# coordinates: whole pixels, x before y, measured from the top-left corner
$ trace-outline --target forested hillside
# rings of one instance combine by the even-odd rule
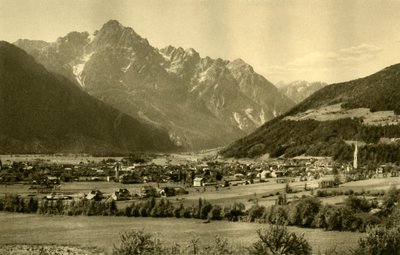
[[[268,122],[250,135],[239,140],[223,150],[222,155],[229,157],[255,157],[267,153],[271,156],[284,156],[289,157],[301,155],[324,156],[331,156],[339,160],[351,160],[353,148],[345,141],[361,141],[367,145],[360,147],[360,159],[365,161],[384,162],[394,162],[400,160],[400,144],[397,139],[400,135],[400,128],[397,115],[400,111],[400,65],[394,65],[367,77],[348,82],[330,85],[318,91],[306,99],[287,113]],[[390,117],[390,124],[384,125],[369,125],[364,118],[340,117],[346,109],[367,108],[372,112],[387,111],[394,111],[394,115]],[[289,120],[288,117],[309,113],[311,109],[319,109],[337,104],[341,104],[343,112],[335,112],[337,119],[331,119],[327,121],[320,121],[313,119]],[[386,120],[379,120],[383,123]]]

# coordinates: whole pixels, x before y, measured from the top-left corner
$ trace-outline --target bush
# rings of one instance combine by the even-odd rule
[[[266,217],[267,222],[271,223],[272,224],[286,224],[288,220],[287,206],[286,206],[275,205],[271,206],[267,212]]]
[[[339,231],[342,230],[342,219],[340,210],[336,207],[331,205],[326,205],[321,208],[320,211],[317,216],[317,223],[318,227],[324,228],[327,230],[335,230]]]
[[[383,204],[384,208],[389,211],[400,201],[400,189],[398,189],[394,186],[392,186],[387,192],[385,196],[384,195]]]
[[[134,230],[129,232],[124,233],[120,235],[121,242],[119,246],[114,246],[113,255],[145,255],[162,254],[163,250],[162,246],[159,240],[148,233],[146,233],[142,230]]]
[[[232,205],[231,205],[224,207],[223,214],[223,218],[224,218],[230,221],[238,221],[241,216],[244,215],[245,206],[244,204],[239,202],[236,202]]]
[[[319,211],[321,206],[321,202],[318,198],[310,197],[306,197],[301,199],[295,203],[290,205],[288,215],[289,223],[293,225],[304,227],[310,227],[314,226],[315,215],[317,215]]]
[[[262,229],[257,231],[260,240],[255,243],[249,248],[250,254],[257,255],[309,255],[312,251],[311,247],[308,242],[304,239],[303,235],[298,237],[295,233],[290,233],[285,226],[281,225],[274,225],[267,229]]]
[[[369,229],[365,237],[360,238],[358,242],[358,246],[356,248],[353,252],[354,255],[396,255],[400,254],[400,227],[389,229],[385,227],[376,227],[378,228]]]
[[[359,198],[355,196],[352,195],[345,199],[345,205],[350,209],[356,212],[369,212],[371,209],[373,205],[364,197],[363,198]]]
[[[209,218],[212,220],[221,220],[222,218],[221,214],[222,212],[222,208],[218,205],[214,205],[212,209],[209,214]]]
[[[253,222],[256,220],[254,219],[259,219],[264,215],[265,211],[266,210],[264,206],[261,206],[257,204],[255,204],[248,210],[247,215],[247,219],[249,222]]]

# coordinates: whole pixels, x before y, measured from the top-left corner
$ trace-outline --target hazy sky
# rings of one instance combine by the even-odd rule
[[[126,26],[130,26],[143,37],[147,38],[152,45],[159,48],[169,45],[195,48],[202,56],[219,57],[230,60],[240,57],[253,66],[255,70],[273,82],[303,79],[313,81],[338,82],[366,76],[381,69],[386,66],[400,62],[400,1],[394,0],[318,0],[204,0],[120,0],[0,0],[0,39],[12,42],[20,38],[35,39],[53,41],[71,31],[87,31],[91,33],[99,28],[110,19],[116,19]]]

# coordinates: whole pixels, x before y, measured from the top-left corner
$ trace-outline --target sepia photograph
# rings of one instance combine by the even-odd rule
[[[400,0],[0,0],[0,255],[347,255],[400,255]]]

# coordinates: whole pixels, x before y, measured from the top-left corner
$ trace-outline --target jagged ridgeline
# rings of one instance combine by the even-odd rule
[[[329,85],[316,92],[285,114],[267,123],[248,136],[241,139],[224,149],[221,153],[226,156],[243,157],[255,157],[269,152],[271,156],[279,156],[283,155],[289,157],[305,154],[315,156],[332,156],[336,159],[349,161],[352,157],[352,141],[356,140],[361,142],[359,159],[365,162],[369,161],[378,162],[394,162],[400,160],[400,128],[399,124],[400,104],[400,63],[386,68],[374,74],[367,77],[347,82]]]
[[[279,82],[278,84],[279,90],[292,100],[297,104],[299,103],[315,92],[329,84],[327,84],[322,82],[311,82],[305,81],[299,80],[301,81],[296,81],[288,83]]]
[[[33,57],[14,45],[0,41],[0,153],[49,153],[62,152],[110,154],[115,153],[125,153],[135,151],[164,151],[176,149],[175,145],[170,139],[166,131],[141,122],[121,112],[90,96],[63,76],[49,72],[41,65],[36,62]]]
[[[131,28],[124,26],[112,19],[93,34],[72,32],[52,43],[40,41],[19,40],[14,44],[24,49],[47,68],[52,71],[63,75],[93,96],[131,116],[157,126],[166,127],[174,142],[189,149],[199,149],[223,146],[253,131],[265,122],[287,111],[295,104],[264,77],[255,72],[251,66],[240,59],[232,61],[202,57],[193,49],[183,49],[170,46],[160,49],[154,47]]]

